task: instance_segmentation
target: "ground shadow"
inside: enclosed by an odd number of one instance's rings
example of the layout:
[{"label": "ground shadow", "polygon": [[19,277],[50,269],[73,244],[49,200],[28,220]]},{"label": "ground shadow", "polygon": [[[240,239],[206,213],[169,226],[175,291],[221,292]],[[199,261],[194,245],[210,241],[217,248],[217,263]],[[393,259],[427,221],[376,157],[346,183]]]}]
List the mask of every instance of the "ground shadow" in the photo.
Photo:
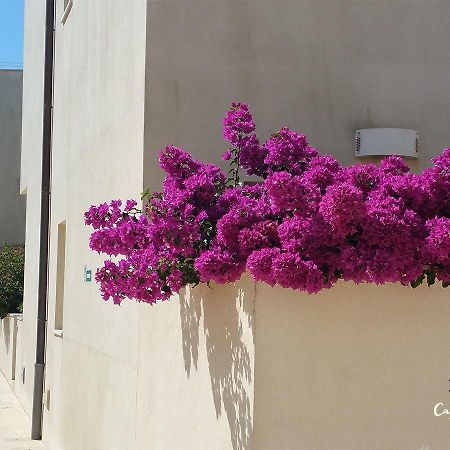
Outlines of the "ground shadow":
[{"label": "ground shadow", "polygon": [[[249,394],[253,373],[252,359],[246,343],[253,338],[253,322],[254,292],[248,292],[244,289],[239,289],[234,283],[226,286],[215,286],[211,289],[205,286],[199,286],[182,292],[180,296],[180,312],[184,361],[186,371],[189,377],[193,367],[197,368],[199,349],[201,321],[203,314],[203,331],[205,335],[206,349],[214,404],[217,417],[226,414],[230,430],[230,436],[234,450],[250,450],[253,427],[252,422],[252,406]],[[244,331],[248,333],[244,339]]]}]

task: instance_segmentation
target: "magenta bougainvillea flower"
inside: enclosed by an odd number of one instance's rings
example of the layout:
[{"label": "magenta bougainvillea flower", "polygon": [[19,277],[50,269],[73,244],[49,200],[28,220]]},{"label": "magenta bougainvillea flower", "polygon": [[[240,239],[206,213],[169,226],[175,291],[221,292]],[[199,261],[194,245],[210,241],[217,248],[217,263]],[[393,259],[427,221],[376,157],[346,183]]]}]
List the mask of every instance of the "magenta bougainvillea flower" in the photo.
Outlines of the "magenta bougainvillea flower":
[{"label": "magenta bougainvillea flower", "polygon": [[[166,174],[162,192],[144,193],[141,209],[135,200],[117,200],[91,207],[85,214],[85,224],[93,226],[90,242],[91,249],[110,256],[96,274],[103,298],[119,303],[125,298],[151,303],[167,299],[186,285],[212,281],[222,284],[237,281],[246,270],[257,281],[312,293],[331,287],[340,279],[371,283],[398,282],[415,287],[425,280],[431,285],[438,279],[445,288],[450,282],[450,148],[432,160],[435,165],[419,174],[412,173],[400,157],[387,157],[379,164],[358,164],[344,168],[332,156],[320,155],[303,134],[283,128],[261,145],[255,133],[255,125],[247,104],[233,103],[223,122],[224,137],[231,145],[222,158],[231,162],[228,177],[218,167],[195,160],[182,149],[169,145],[160,153],[160,165]],[[242,172],[261,177],[259,182],[248,185],[239,180]]]}]

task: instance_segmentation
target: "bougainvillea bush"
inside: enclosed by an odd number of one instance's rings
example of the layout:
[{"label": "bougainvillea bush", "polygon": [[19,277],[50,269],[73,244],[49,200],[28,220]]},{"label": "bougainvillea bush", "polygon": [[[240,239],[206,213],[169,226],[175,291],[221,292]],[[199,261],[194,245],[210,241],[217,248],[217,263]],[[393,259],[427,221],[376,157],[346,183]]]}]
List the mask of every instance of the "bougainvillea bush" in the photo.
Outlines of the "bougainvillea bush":
[{"label": "bougainvillea bush", "polygon": [[[415,287],[425,280],[430,285],[439,280],[445,288],[450,282],[450,148],[432,160],[435,165],[419,174],[412,173],[401,157],[387,157],[379,164],[358,164],[343,168],[333,156],[321,155],[303,135],[284,127],[262,144],[255,133],[255,125],[247,105],[235,102],[223,122],[224,136],[231,146],[223,156],[231,165],[227,175],[214,165],[195,160],[181,148],[168,146],[160,152],[160,165],[166,175],[161,192],[144,193],[140,209],[136,200],[117,200],[91,207],[85,214],[85,222],[94,228],[89,242],[92,249],[110,256],[95,275],[104,298],[119,303],[125,298],[151,303],[167,299],[186,285],[212,281],[221,284],[237,281],[246,270],[257,281],[311,293],[332,287],[339,279],[370,283],[398,282]],[[240,177],[243,173],[260,177],[260,182],[243,183]]]}]

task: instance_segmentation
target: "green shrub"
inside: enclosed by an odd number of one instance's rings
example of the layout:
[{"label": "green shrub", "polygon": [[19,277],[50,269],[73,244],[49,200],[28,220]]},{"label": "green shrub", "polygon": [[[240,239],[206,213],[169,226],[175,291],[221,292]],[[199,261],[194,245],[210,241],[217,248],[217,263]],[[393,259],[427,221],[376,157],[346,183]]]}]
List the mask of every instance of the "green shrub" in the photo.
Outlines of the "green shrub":
[{"label": "green shrub", "polygon": [[25,250],[23,245],[9,244],[5,244],[0,250],[0,318],[4,317],[9,313],[16,313],[22,311],[24,272]]}]

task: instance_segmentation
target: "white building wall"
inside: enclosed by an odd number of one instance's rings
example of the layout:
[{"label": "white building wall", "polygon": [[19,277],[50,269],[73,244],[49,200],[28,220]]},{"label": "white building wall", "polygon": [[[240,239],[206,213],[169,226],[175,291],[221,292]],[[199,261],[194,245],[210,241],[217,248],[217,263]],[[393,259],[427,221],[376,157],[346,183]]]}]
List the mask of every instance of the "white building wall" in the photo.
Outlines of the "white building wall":
[{"label": "white building wall", "polygon": [[282,449],[347,450],[448,449],[450,434],[447,416],[435,417],[433,410],[438,401],[448,405],[448,375],[450,368],[448,317],[450,313],[449,292],[439,286],[412,288],[391,284],[380,286],[340,282],[332,289],[312,295],[252,282],[247,274],[239,282],[223,286],[199,286],[182,292],[179,298],[140,312],[136,449],[218,450],[227,449],[265,450]]},{"label": "white building wall", "polygon": [[434,416],[434,407],[439,401],[448,404],[448,375],[450,368],[450,358],[448,317],[450,313],[449,291],[436,285],[429,288],[424,285],[414,290],[399,284],[367,285],[340,282],[333,288],[312,296],[261,284],[257,285],[255,318],[256,328],[254,432],[253,449],[260,450],[284,449],[351,450],[449,449],[450,434],[448,416]]},{"label": "white building wall", "polygon": [[19,182],[20,178],[21,123],[22,117],[22,70],[0,70],[0,189],[1,193],[0,200],[0,247],[6,242],[13,243],[23,243],[25,235],[25,199],[20,196]]},{"label": "white building wall", "polygon": [[[25,243],[25,212],[26,198],[20,195],[20,177],[22,106],[22,70],[0,70],[0,248],[6,243]],[[17,316],[12,317],[8,316],[0,321],[0,368],[8,382],[12,383],[15,376]]]},{"label": "white building wall", "polygon": [[[203,449],[314,449],[321,450],[418,448],[422,445],[444,449],[450,440],[443,421],[436,422],[432,411],[435,399],[446,395],[447,365],[437,366],[447,352],[442,346],[449,292],[435,287],[429,302],[427,289],[414,290],[390,285],[382,288],[342,286],[314,297],[265,286],[245,286],[243,296],[255,304],[254,321],[243,322],[243,337],[233,339],[237,318],[245,313],[233,304],[242,285],[202,290],[186,305],[162,304],[150,309],[141,306],[139,333],[138,411],[138,448]],[[219,158],[227,146],[222,137],[222,119],[232,100],[248,102],[255,117],[258,134],[262,140],[284,125],[305,133],[313,146],[338,158],[345,166],[354,163],[354,141],[356,129],[376,127],[412,128],[419,131],[421,143],[418,161],[408,161],[416,171],[431,164],[430,158],[450,146],[450,92],[448,88],[450,61],[446,35],[450,27],[450,3],[445,1],[229,1],[149,1],[147,15],[146,99],[144,185],[159,190],[163,175],[157,164],[159,150],[166,144],[181,146],[200,159],[226,166]],[[246,347],[256,369],[231,352]],[[243,387],[246,370],[252,374],[254,398]],[[148,355],[157,355],[155,369]],[[407,372],[422,373],[407,380]],[[332,322],[337,310],[341,323]],[[347,377],[357,381],[353,389]]]},{"label": "white building wall", "polygon": [[312,144],[325,153],[335,155],[345,166],[354,163],[354,147],[355,131],[362,128],[387,127],[415,129],[420,133],[420,154],[417,162],[411,161],[412,168],[417,169],[430,165],[430,158],[450,145],[450,92],[447,87],[450,64],[447,35],[450,28],[450,1],[395,0],[391,1],[370,0],[212,1],[149,1],[148,18],[147,83],[146,124],[145,183],[156,189],[162,178],[156,163],[158,150],[168,143],[184,147],[198,157],[218,163],[226,145],[222,137],[221,122],[232,100],[248,102],[254,114],[259,135],[263,140],[283,126],[305,133]]},{"label": "white building wall", "polygon": [[[88,241],[90,231],[84,224],[83,213],[92,205],[115,198],[129,199],[142,191],[144,107],[145,15],[146,1],[75,1],[65,23],[61,23],[63,0],[56,2],[54,111],[52,161],[52,198],[47,349],[46,396],[50,393],[50,404],[44,408],[44,439],[53,449],[134,449],[137,354],[137,306],[129,303],[120,308],[114,308],[102,301],[95,283],[87,284],[83,282],[85,264],[95,271],[103,259],[89,250]],[[54,335],[57,249],[57,226],[66,221],[66,242],[63,339]]]},{"label": "white building wall", "polygon": [[27,414],[31,414],[34,372],[38,283],[41,186],[42,125],[43,101],[44,40],[45,15],[44,0],[25,1],[25,9],[24,26],[25,30],[24,41],[23,99],[22,116],[22,142],[20,188],[22,194],[26,194],[25,267],[23,318],[21,325],[21,340],[20,349],[17,353],[17,370],[20,375],[20,380],[15,386],[15,391]]},{"label": "white building wall", "polygon": [[[358,355],[368,378],[346,396],[327,389],[327,401],[348,409],[350,399],[361,400],[361,389],[379,384],[388,364],[394,368],[394,384],[389,386],[390,396],[406,374],[401,367],[421,367],[423,376],[448,377],[448,366],[437,372],[436,355],[446,351],[435,343],[448,341],[446,291],[435,288],[427,318],[421,323],[428,291],[389,286],[348,289],[342,286],[313,298],[278,289],[257,286],[246,277],[238,284],[213,289],[199,287],[175,300],[152,307],[126,302],[119,308],[101,300],[96,284],[82,282],[85,265],[95,271],[103,259],[88,249],[89,229],[83,225],[83,213],[90,205],[116,198],[137,197],[145,186],[158,189],[162,176],[156,164],[158,150],[165,144],[181,145],[202,159],[218,162],[225,145],[221,137],[221,120],[231,100],[249,101],[263,137],[285,124],[308,133],[312,143],[337,156],[345,165],[353,162],[353,131],[361,127],[394,126],[419,129],[424,143],[417,167],[429,165],[429,158],[449,143],[450,93],[444,87],[450,68],[445,39],[450,22],[447,2],[365,2],[227,2],[119,0],[77,0],[63,25],[63,0],[56,1],[53,167],[44,438],[50,450],[172,450],[297,448],[300,427],[310,448],[314,446],[314,430],[321,431],[316,410],[308,420],[309,400],[321,397],[322,383],[329,383],[327,376],[296,386],[313,373],[307,367],[335,369],[337,380],[347,376],[355,354],[349,359],[347,351],[351,334],[361,340]],[[25,406],[30,405],[37,291],[44,13],[43,0],[28,0],[26,7],[22,189],[26,189],[28,203],[26,297],[18,367],[26,366],[26,384],[18,390]],[[431,411],[410,416],[418,431],[404,435],[403,421],[393,422],[384,442],[382,420],[367,428],[375,449],[394,443],[393,448],[408,448],[430,443],[439,449],[439,439],[448,439],[440,422],[422,418]],[[57,225],[65,220],[67,229],[63,337],[53,334],[56,296]],[[333,326],[334,345],[316,329],[311,341],[302,331],[302,316],[314,319],[318,330],[332,325],[332,302],[342,305],[342,326]],[[357,324],[368,316],[355,303],[364,295],[376,302],[380,291],[384,293],[379,316],[365,303],[373,321],[366,331]],[[333,437],[351,414],[330,420],[319,450],[335,449]],[[400,399],[400,406],[411,406],[416,399],[423,408],[429,408],[427,401],[442,391],[435,384],[425,385],[423,392],[408,403]],[[362,449],[361,435],[348,429],[342,439],[346,449]],[[409,320],[398,323],[401,331],[395,332],[396,318],[414,299]],[[395,350],[376,360],[370,357],[399,337]],[[423,377],[408,385],[417,391]],[[370,340],[379,328],[387,335]],[[409,343],[420,353],[407,353]],[[269,298],[280,299],[280,310]],[[365,422],[352,425],[365,431]],[[432,317],[440,319],[432,328]],[[422,331],[414,334],[418,322]]]},{"label": "white building wall", "polygon": [[[63,0],[57,0],[56,5],[53,142],[52,157],[52,193],[49,268],[49,293],[44,422],[44,437],[50,448],[61,450],[108,448],[133,449],[137,334],[136,305],[128,304],[120,308],[112,308],[101,300],[95,283],[83,284],[84,265],[95,268],[101,263],[101,258],[91,252],[88,246],[89,229],[83,224],[83,214],[91,205],[114,198],[132,197],[142,191],[145,39],[145,1],[134,1],[132,8],[127,1],[76,1],[66,21],[62,24]],[[17,385],[17,393],[28,413],[31,409],[36,326],[37,278],[39,263],[39,230],[42,129],[43,65],[45,4],[43,0],[26,1],[25,21],[24,130],[23,135],[22,188],[27,194],[27,250],[24,315],[18,364],[20,370],[25,367],[25,384]],[[57,225],[65,220],[67,231],[63,338],[54,335]]]}]

